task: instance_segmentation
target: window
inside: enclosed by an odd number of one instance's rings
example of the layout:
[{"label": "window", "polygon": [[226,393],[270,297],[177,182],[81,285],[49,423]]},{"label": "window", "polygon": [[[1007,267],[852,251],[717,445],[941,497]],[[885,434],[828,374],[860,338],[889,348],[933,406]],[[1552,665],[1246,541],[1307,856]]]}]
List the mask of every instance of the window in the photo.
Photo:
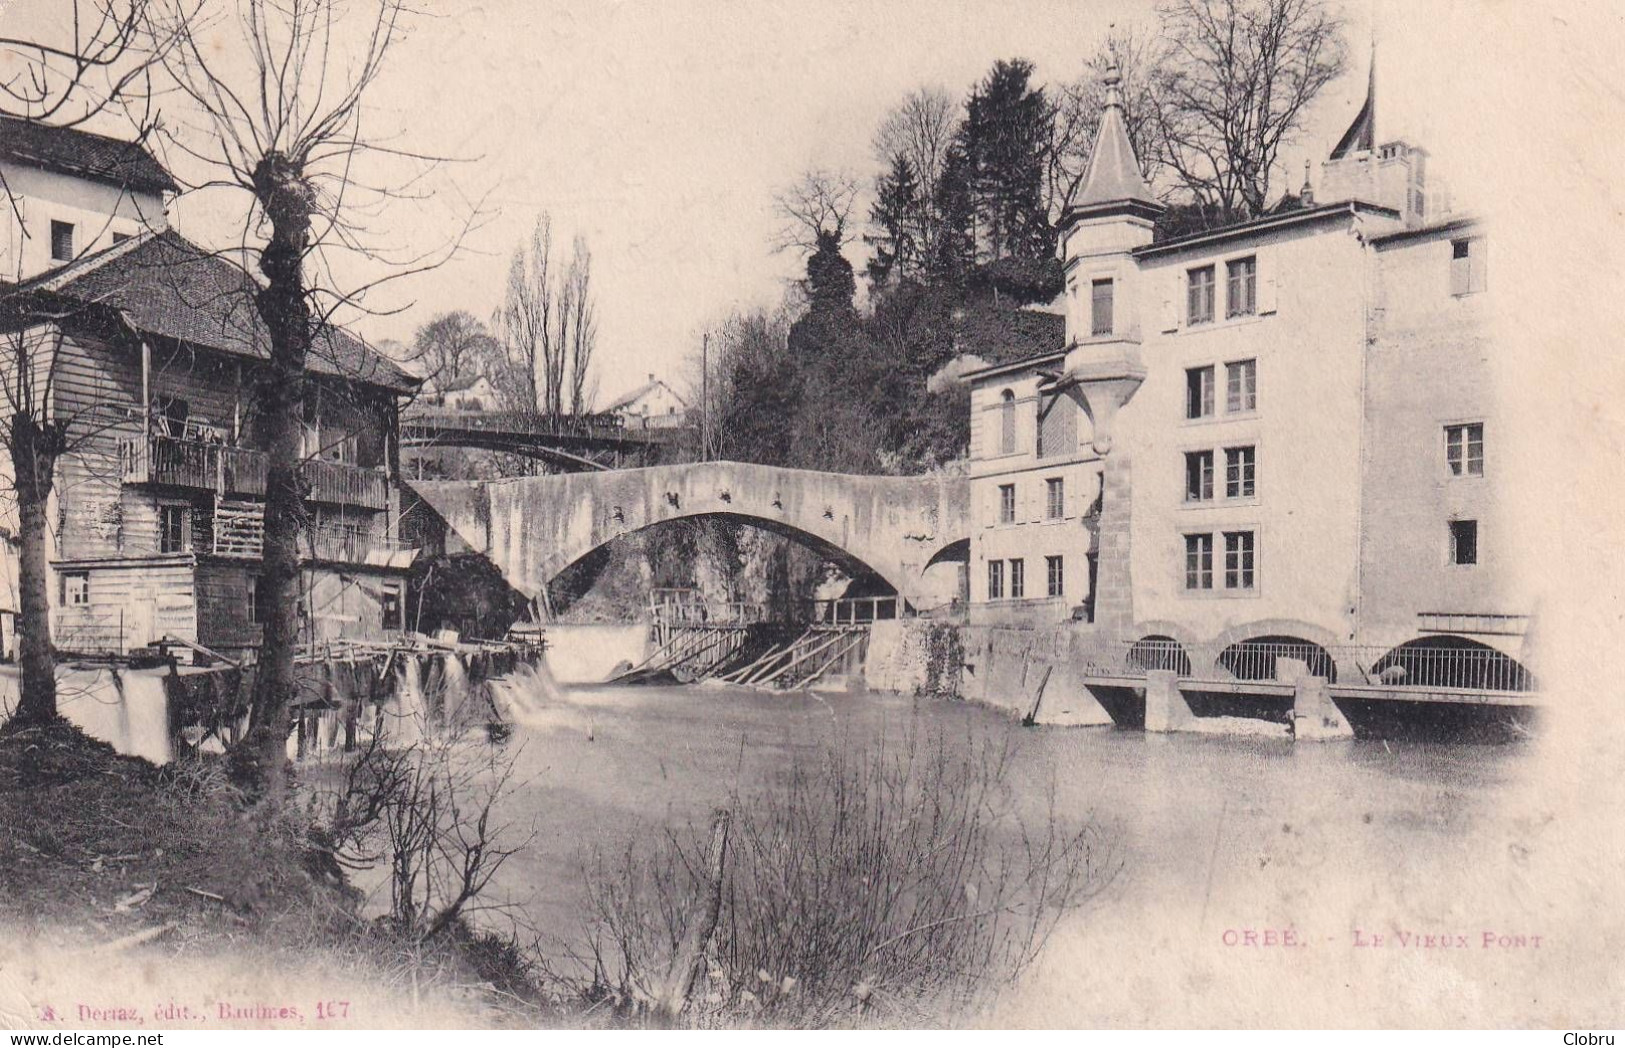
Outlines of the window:
[{"label": "window", "polygon": [[1472,565],[1478,563],[1478,525],[1476,520],[1453,520],[1449,522],[1450,563],[1456,565]]},{"label": "window", "polygon": [[384,583],[381,596],[381,628],[386,631],[404,631],[404,608],[400,582]]},{"label": "window", "polygon": [[1001,435],[1000,454],[1013,454],[1016,450],[1016,430],[1015,397],[1012,391],[1006,390],[1001,394],[1000,413]]},{"label": "window", "polygon": [[160,552],[167,554],[185,552],[188,545],[188,507],[177,505],[160,506]]},{"label": "window", "polygon": [[54,220],[50,224],[51,248],[51,258],[55,261],[71,261],[74,256],[74,242],[75,226],[71,223]]},{"label": "window", "polygon": [[1004,591],[1004,561],[997,560],[988,562],[988,600],[994,600],[1002,599]]},{"label": "window", "polygon": [[116,246],[132,239],[133,234],[122,232],[113,232],[111,239],[112,244]]},{"label": "window", "polygon": [[1014,558],[1009,561],[1009,590],[1010,598],[1018,600],[1024,598],[1024,560],[1020,558]]},{"label": "window", "polygon": [[1452,256],[1450,276],[1451,295],[1458,296],[1485,291],[1487,286],[1485,241],[1481,238],[1465,238],[1452,241]]},{"label": "window", "polygon": [[1215,410],[1215,367],[1187,368],[1187,419],[1197,419],[1212,416]]},{"label": "window", "polygon": [[1092,282],[1091,293],[1091,335],[1096,336],[1110,336],[1114,331],[1113,317],[1113,279],[1097,279]]},{"label": "window", "polygon": [[1047,478],[1046,483],[1046,518],[1052,520],[1061,519],[1064,515],[1064,478]]},{"label": "window", "polygon": [[1233,260],[1226,264],[1227,276],[1227,300],[1226,317],[1255,315],[1257,311],[1256,286],[1257,280],[1257,258],[1251,257]]},{"label": "window", "polygon": [[247,588],[247,621],[249,625],[261,625],[260,608],[268,605],[261,594],[264,583],[263,578],[255,577],[250,582]]},{"label": "window", "polygon": [[1227,383],[1227,412],[1232,413],[1252,412],[1257,408],[1256,383],[1256,360],[1251,359],[1226,363]]},{"label": "window", "polygon": [[1064,597],[1064,566],[1063,557],[1059,555],[1046,556],[1047,595],[1052,598]]},{"label": "window", "polygon": [[1015,522],[1015,488],[1014,484],[999,485],[999,522],[1007,524]]},{"label": "window", "polygon": [[1205,501],[1213,498],[1214,490],[1214,452],[1209,451],[1185,452],[1186,486],[1185,501]]},{"label": "window", "polygon": [[1211,590],[1213,585],[1213,538],[1211,534],[1193,534],[1184,536],[1185,544],[1186,590]]},{"label": "window", "polygon": [[1225,548],[1225,588],[1230,589],[1250,589],[1254,588],[1255,550],[1254,533],[1250,531],[1224,532]]},{"label": "window", "polygon": [[1241,446],[1225,449],[1226,473],[1225,490],[1226,498],[1253,498],[1256,490],[1256,455],[1254,446]]},{"label": "window", "polygon": [[1077,453],[1077,404],[1066,393],[1056,393],[1041,408],[1038,427],[1036,454],[1040,458]]},{"label": "window", "polygon": [[62,574],[62,605],[76,607],[89,605],[89,574],[85,572],[68,572]]},{"label": "window", "polygon": [[1447,462],[1452,476],[1484,476],[1484,452],[1483,423],[1473,423],[1445,426],[1445,435]]},{"label": "window", "polygon": [[1187,323],[1193,325],[1210,322],[1214,319],[1215,293],[1215,271],[1213,265],[1187,270]]}]

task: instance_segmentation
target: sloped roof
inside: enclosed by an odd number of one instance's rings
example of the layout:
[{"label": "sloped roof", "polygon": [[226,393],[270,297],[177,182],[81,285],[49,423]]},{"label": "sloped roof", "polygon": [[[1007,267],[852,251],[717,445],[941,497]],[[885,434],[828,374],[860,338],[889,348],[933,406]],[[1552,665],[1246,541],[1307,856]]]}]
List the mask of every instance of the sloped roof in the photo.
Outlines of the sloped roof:
[{"label": "sloped roof", "polygon": [[654,379],[621,396],[605,408],[604,412],[615,412],[631,405],[643,397],[653,392],[658,388],[664,387],[671,396],[686,406],[687,401],[668,386],[663,380]]},{"label": "sloped roof", "polygon": [[140,144],[72,128],[57,127],[8,116],[0,116],[0,158],[98,181],[129,189],[157,193],[178,191],[178,187],[166,169]]},{"label": "sloped roof", "polygon": [[1163,208],[1152,194],[1144,179],[1125,124],[1120,87],[1120,74],[1114,62],[1105,74],[1106,97],[1083,186],[1076,201],[1068,209],[1066,219],[1117,208],[1153,216]]},{"label": "sloped roof", "polygon": [[472,375],[448,380],[443,383],[437,383],[437,392],[444,394],[450,394],[465,391],[474,387],[483,381],[488,381],[485,375]]},{"label": "sloped roof", "polygon": [[[15,293],[20,299],[32,293],[114,310],[137,332],[260,361],[269,359],[269,337],[254,305],[253,296],[259,286],[239,266],[186,240],[173,230],[133,238],[16,286]],[[306,366],[310,371],[408,393],[422,382],[346,331],[335,327],[316,334]]]}]

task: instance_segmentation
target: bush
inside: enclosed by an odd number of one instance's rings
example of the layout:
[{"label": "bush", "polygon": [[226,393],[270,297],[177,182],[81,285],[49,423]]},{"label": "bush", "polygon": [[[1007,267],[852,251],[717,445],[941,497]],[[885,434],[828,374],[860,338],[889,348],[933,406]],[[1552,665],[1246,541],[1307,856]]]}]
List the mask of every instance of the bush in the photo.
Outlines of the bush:
[{"label": "bush", "polygon": [[[1069,831],[1059,821],[1052,805],[1031,823],[1017,815],[1018,799],[1007,784],[1009,745],[979,739],[922,741],[911,734],[899,748],[857,749],[833,746],[818,755],[795,757],[776,787],[730,801],[733,832],[721,866],[719,922],[680,1021],[697,1026],[767,1025],[784,1026],[915,1025],[972,1009],[1009,982],[1031,962],[1061,917],[1100,891],[1116,873],[1115,849],[1092,825]],[[625,1021],[658,1019],[658,1005],[682,976],[672,963],[713,889],[704,834],[669,834],[654,847],[633,846],[613,860],[594,854],[585,865],[591,932],[574,975],[553,974],[583,998],[607,1005]]]}]

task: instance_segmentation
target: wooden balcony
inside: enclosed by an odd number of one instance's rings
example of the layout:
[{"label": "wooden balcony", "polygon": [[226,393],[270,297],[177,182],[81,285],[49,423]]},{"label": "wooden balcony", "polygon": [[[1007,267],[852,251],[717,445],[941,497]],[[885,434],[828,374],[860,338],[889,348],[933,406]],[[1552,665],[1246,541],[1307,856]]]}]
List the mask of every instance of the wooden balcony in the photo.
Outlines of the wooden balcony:
[{"label": "wooden balcony", "polygon": [[388,486],[386,474],[381,470],[313,459],[304,465],[304,475],[310,486],[309,501],[326,504],[374,510],[388,509]]},{"label": "wooden balcony", "polygon": [[121,440],[120,449],[124,481],[133,484],[151,484],[216,492],[229,495],[263,496],[266,490],[267,456],[263,452],[219,443],[153,434],[144,440]]},{"label": "wooden balcony", "polygon": [[[214,492],[224,496],[265,496],[267,485],[268,456],[261,451],[218,443],[153,434],[145,440],[121,440],[120,451],[124,481],[131,484],[150,484]],[[304,464],[304,476],[310,486],[309,502],[372,510],[388,509],[388,480],[383,470],[312,459]]]}]

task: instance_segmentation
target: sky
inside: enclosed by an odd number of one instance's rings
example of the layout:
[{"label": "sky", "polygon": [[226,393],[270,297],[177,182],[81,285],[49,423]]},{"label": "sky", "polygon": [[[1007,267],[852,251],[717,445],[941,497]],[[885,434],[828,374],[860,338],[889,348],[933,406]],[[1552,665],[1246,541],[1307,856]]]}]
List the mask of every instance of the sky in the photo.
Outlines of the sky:
[{"label": "sky", "polygon": [[[810,166],[877,173],[869,142],[886,110],[916,85],[944,86],[961,98],[998,58],[1027,57],[1042,81],[1072,81],[1112,23],[1128,26],[1150,21],[1150,0],[1018,0],[1006,3],[820,0],[697,3],[650,0],[499,0],[468,4],[429,0],[367,100],[367,123],[404,149],[451,158],[419,183],[433,198],[402,203],[379,216],[394,247],[408,253],[442,246],[476,208],[483,219],[454,257],[434,272],[393,282],[369,303],[390,314],[357,318],[354,325],[368,338],[409,341],[416,326],[442,311],[461,308],[487,318],[498,304],[509,260],[543,211],[551,215],[557,251],[579,233],[592,249],[599,316],[599,405],[655,375],[682,383],[702,334],[736,307],[776,304],[803,264],[797,254],[774,251],[773,193]],[[1363,101],[1371,26],[1380,35],[1378,135],[1409,137],[1433,152],[1432,174],[1452,180],[1451,154],[1464,126],[1441,101],[1461,95],[1476,4],[1446,0],[1353,0],[1347,5],[1352,69],[1317,103],[1304,136],[1283,152],[1286,186],[1298,187],[1306,157],[1318,164]],[[183,233],[207,243],[231,242],[230,223],[201,197],[179,202],[174,218]],[[12,24],[50,16],[51,0],[0,0],[0,18]],[[377,276],[357,266],[354,283]],[[1441,41],[1454,58],[1440,63]]]}]

